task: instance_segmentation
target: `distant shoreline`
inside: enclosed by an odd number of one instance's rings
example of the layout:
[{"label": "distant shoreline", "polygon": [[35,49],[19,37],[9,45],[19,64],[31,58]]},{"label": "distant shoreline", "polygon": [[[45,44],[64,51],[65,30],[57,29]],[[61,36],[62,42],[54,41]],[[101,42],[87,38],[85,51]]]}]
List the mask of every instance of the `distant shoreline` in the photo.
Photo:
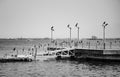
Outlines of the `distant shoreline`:
[{"label": "distant shoreline", "polygon": [[[0,40],[51,40],[51,38],[0,38]],[[79,40],[104,40],[101,38],[95,38],[97,39],[89,38],[83,38]],[[106,40],[120,40],[120,38],[106,38]],[[59,40],[57,39],[64,40],[69,39],[67,38],[57,38],[53,40]],[[71,39],[74,40],[78,40],[75,38]]]}]

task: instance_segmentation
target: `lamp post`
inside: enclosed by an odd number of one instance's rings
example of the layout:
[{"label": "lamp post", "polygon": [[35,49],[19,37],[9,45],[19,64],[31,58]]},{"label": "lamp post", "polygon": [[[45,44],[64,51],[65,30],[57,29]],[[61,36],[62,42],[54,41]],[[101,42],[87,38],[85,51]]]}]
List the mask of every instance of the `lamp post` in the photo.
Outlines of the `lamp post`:
[{"label": "lamp post", "polygon": [[52,42],[53,38],[53,34],[54,28],[53,30],[54,27],[52,25],[51,30],[51,44]]},{"label": "lamp post", "polygon": [[105,51],[105,27],[109,24],[104,21],[102,25],[103,27],[103,48]]},{"label": "lamp post", "polygon": [[78,24],[77,22],[75,26],[78,30],[77,29],[78,34],[77,32],[78,36],[78,38],[77,45],[78,47],[79,41],[79,27],[77,26]]},{"label": "lamp post", "polygon": [[67,26],[70,30],[70,47],[71,45],[71,29],[72,29],[69,24]]}]

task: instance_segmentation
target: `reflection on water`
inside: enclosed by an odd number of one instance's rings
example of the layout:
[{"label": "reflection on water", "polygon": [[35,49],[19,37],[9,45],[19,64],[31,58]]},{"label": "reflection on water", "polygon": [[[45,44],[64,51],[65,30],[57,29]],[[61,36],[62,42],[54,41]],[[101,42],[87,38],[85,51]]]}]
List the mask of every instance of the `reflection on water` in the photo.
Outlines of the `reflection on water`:
[{"label": "reflection on water", "polygon": [[120,75],[120,63],[116,63],[110,62],[108,63],[102,62],[88,61],[90,62],[82,61],[71,61],[61,60],[59,61],[40,61],[26,62],[6,63],[0,63],[0,77],[119,77]]}]

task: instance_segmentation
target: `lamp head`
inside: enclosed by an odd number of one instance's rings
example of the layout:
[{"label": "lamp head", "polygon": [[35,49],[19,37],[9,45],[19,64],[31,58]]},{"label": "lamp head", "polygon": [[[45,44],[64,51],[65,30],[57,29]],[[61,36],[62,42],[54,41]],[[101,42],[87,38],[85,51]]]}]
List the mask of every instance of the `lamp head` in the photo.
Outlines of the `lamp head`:
[{"label": "lamp head", "polygon": [[105,26],[109,25],[107,24],[109,23],[105,24]]},{"label": "lamp head", "polygon": [[67,27],[69,28],[70,27],[68,23]]},{"label": "lamp head", "polygon": [[75,27],[77,27],[78,23],[76,23]]},{"label": "lamp head", "polygon": [[103,24],[107,23],[105,22],[104,20]]},{"label": "lamp head", "polygon": [[54,28],[53,30],[54,26],[53,27],[52,25],[51,30],[54,31]]}]

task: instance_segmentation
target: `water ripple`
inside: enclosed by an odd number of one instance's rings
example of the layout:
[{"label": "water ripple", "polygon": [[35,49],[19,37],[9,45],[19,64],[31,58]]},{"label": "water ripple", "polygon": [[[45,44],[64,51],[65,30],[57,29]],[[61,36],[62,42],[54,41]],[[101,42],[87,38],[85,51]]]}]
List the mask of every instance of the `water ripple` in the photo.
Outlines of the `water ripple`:
[{"label": "water ripple", "polygon": [[118,63],[108,63],[110,64],[99,62],[86,62],[88,61],[84,62],[70,61],[64,61],[60,60],[62,61],[37,61],[29,62],[21,63],[23,62],[9,63],[0,63],[0,77],[119,77],[120,75],[120,64]]}]

